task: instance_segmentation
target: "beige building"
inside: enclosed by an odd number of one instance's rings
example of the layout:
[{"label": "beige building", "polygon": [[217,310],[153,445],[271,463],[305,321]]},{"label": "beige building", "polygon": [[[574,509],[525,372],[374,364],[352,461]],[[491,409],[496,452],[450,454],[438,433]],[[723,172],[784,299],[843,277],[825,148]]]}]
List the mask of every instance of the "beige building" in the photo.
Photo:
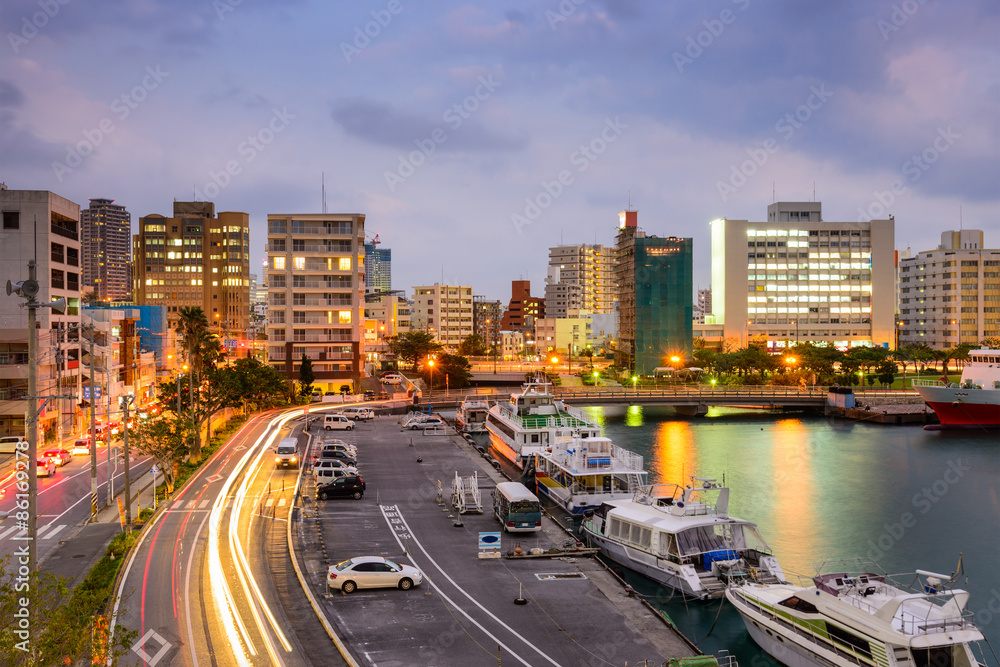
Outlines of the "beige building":
[{"label": "beige building", "polygon": [[924,344],[935,349],[948,349],[961,344],[977,344],[987,337],[1000,337],[1000,249],[984,249],[984,234],[980,229],[942,232],[941,243],[937,249],[902,258],[899,264],[899,344]]},{"label": "beige building", "polygon": [[706,324],[722,324],[725,347],[745,347],[751,340],[764,341],[768,348],[781,348],[799,341],[828,344],[840,348],[867,345],[894,347],[895,281],[894,219],[863,222],[824,222],[820,202],[779,202],[768,206],[767,222],[722,219],[711,222],[712,256],[712,314],[706,317]]},{"label": "beige building", "polygon": [[[580,306],[574,306],[591,313],[612,313],[614,308],[614,259],[615,248],[598,244],[582,244],[578,245],[562,245],[549,248],[549,266],[559,269],[557,283],[580,286]],[[545,298],[548,303],[548,290]],[[551,316],[547,309],[546,315]]]},{"label": "beige building", "polygon": [[570,353],[575,357],[579,356],[588,347],[588,340],[592,326],[592,319],[586,315],[572,317],[554,318],[543,318],[536,320],[535,327],[537,353],[542,354],[556,352],[562,357]]},{"label": "beige building", "polygon": [[227,338],[245,338],[250,325],[249,215],[241,212],[221,212],[216,216],[213,202],[180,202],[174,201],[172,218],[156,214],[140,218],[139,233],[133,237],[133,256],[135,260],[133,287],[134,302],[139,305],[165,305],[170,328],[175,326],[180,308],[200,307],[205,313],[213,330]]},{"label": "beige building", "polygon": [[447,347],[455,348],[467,337],[473,335],[473,288],[469,286],[446,285],[434,284],[434,285],[414,287],[410,321],[411,330],[432,332],[436,341]]},{"label": "beige building", "polygon": [[[50,308],[36,308],[38,330],[37,385],[39,395],[78,395],[80,357],[79,334],[81,289],[80,205],[48,191],[10,190],[0,184],[0,276],[15,283],[29,279],[28,261],[36,260],[37,300],[42,303],[65,297],[67,305],[65,314],[58,314]],[[25,423],[28,406],[28,310],[19,306],[27,300],[13,295],[0,297],[0,435],[26,435]],[[39,418],[39,444],[59,433],[70,434],[78,425],[80,416],[76,400],[49,401],[43,408]]]},{"label": "beige building", "polygon": [[291,380],[298,380],[302,354],[310,358],[315,378],[314,387],[323,391],[338,391],[346,384],[354,391],[362,376],[365,270],[364,262],[365,214],[268,214],[268,362]]}]

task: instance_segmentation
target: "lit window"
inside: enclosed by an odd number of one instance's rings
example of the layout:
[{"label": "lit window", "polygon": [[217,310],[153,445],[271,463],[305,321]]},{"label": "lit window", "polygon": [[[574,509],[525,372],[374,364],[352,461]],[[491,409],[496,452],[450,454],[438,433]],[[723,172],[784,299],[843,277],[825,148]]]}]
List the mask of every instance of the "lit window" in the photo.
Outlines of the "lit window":
[{"label": "lit window", "polygon": [[273,269],[284,270],[285,268],[285,258],[278,256],[273,258]]},{"label": "lit window", "polygon": [[351,270],[351,257],[339,258],[339,270],[343,271],[347,271]]},{"label": "lit window", "polygon": [[339,311],[339,320],[340,324],[350,324],[352,319],[352,311]]},{"label": "lit window", "polygon": [[295,270],[301,270],[305,269],[305,257],[293,257],[293,265]]}]

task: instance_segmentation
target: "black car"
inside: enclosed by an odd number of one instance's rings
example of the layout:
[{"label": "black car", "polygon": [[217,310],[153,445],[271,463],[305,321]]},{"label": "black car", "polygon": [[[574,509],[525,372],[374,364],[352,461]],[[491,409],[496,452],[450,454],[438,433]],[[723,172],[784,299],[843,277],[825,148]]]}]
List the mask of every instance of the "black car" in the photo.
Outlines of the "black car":
[{"label": "black car", "polygon": [[376,392],[372,390],[369,390],[364,392],[364,400],[367,401],[371,401],[376,399]]},{"label": "black car", "polygon": [[320,459],[337,459],[348,465],[357,466],[357,459],[345,451],[338,449],[326,449],[320,452]]},{"label": "black car", "polygon": [[317,499],[321,500],[325,500],[329,498],[348,498],[360,499],[363,497],[366,485],[359,475],[341,477],[325,484],[321,485],[317,488]]}]

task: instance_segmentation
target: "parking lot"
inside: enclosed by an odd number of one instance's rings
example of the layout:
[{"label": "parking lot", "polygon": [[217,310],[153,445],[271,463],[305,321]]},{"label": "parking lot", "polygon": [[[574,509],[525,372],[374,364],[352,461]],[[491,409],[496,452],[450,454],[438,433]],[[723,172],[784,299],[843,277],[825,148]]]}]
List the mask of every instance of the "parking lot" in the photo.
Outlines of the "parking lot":
[{"label": "parking lot", "polygon": [[[681,642],[672,647],[666,630],[648,611],[620,611],[634,604],[592,558],[479,559],[479,533],[501,530],[492,513],[491,487],[503,479],[453,432],[402,431],[397,417],[379,417],[350,431],[324,432],[317,421],[311,430],[314,445],[323,434],[358,445],[358,469],[367,486],[364,498],[316,501],[311,475],[304,475],[301,491],[301,521],[296,523],[296,548],[328,618],[361,664],[416,665],[516,664],[594,665],[635,663],[647,659],[663,663],[666,657],[691,654]],[[361,590],[349,595],[326,590],[327,566],[355,556],[381,556],[418,567],[424,575],[424,584],[409,591],[391,589]],[[455,471],[464,477],[478,473],[484,513],[456,515],[449,505]],[[547,517],[542,532],[502,536],[501,552],[560,546],[569,538]],[[652,644],[636,627],[658,635]]]}]

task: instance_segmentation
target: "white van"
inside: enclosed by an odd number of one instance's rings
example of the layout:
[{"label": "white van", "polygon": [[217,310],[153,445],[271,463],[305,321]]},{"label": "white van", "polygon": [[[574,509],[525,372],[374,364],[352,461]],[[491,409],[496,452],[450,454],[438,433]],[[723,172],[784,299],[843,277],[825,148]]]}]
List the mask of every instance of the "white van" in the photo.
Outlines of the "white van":
[{"label": "white van", "polygon": [[373,409],[366,407],[347,407],[339,411],[339,413],[353,420],[368,420],[373,419],[375,415]]},{"label": "white van", "polygon": [[[26,440],[25,436],[2,436],[0,439],[0,454],[6,453],[7,454],[14,454],[18,443]],[[23,445],[24,451],[27,451],[26,445]]]},{"label": "white van", "polygon": [[297,451],[298,439],[293,437],[281,439],[276,449],[275,463],[276,467],[285,468],[289,467],[294,468],[298,468],[298,458]]},{"label": "white van", "polygon": [[328,414],[324,416],[323,428],[328,431],[331,430],[352,430],[355,426],[355,422],[342,414]]},{"label": "white van", "polygon": [[352,476],[358,474],[357,468],[346,466],[341,468],[333,467],[317,467],[313,469],[313,474],[314,482],[317,486],[331,482],[340,477]]}]

